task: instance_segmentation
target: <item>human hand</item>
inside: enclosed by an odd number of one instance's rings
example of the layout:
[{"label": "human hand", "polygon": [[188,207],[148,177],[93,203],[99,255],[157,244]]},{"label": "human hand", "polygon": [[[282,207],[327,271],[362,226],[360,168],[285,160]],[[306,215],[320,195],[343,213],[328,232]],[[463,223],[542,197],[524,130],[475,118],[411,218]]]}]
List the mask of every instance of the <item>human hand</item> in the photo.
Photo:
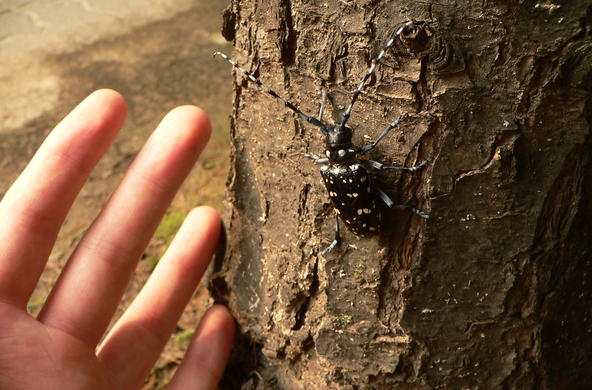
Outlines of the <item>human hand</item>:
[{"label": "human hand", "polygon": [[[127,108],[122,97],[112,90],[100,90],[90,95],[52,131],[24,171],[0,202],[0,389],[139,389],[160,354],[185,306],[192,295],[217,245],[221,224],[219,215],[211,208],[199,207],[189,214],[169,248],[140,293],[97,348],[122,296],[136,265],[172,198],[207,142],[211,130],[206,114],[194,106],[177,107],[165,117],[133,163],[119,186],[81,240],[65,267],[36,320],[27,313],[26,306],[37,283],[68,211],[92,169],[110,145],[124,122]],[[214,306],[204,315],[186,355],[171,384],[170,389],[215,389],[231,349],[234,335],[234,321],[224,306]]]}]

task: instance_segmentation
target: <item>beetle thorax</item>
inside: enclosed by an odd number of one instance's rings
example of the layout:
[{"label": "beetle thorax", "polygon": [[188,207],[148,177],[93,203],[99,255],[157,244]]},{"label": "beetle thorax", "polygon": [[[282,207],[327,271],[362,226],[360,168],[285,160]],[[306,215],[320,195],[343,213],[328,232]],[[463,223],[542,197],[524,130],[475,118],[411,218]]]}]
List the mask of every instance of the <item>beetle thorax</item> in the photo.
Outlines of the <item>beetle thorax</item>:
[{"label": "beetle thorax", "polygon": [[355,149],[352,142],[353,130],[346,126],[342,129],[337,125],[335,126],[326,127],[325,137],[326,155],[331,164],[341,164],[350,162],[355,159]]}]

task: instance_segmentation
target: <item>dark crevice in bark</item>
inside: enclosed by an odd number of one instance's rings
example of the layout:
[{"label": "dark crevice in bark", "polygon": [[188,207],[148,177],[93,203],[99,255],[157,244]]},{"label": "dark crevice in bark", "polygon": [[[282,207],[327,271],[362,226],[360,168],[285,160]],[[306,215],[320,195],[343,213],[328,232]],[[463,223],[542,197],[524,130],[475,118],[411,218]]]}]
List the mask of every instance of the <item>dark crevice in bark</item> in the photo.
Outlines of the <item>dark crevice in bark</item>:
[{"label": "dark crevice in bark", "polygon": [[[396,286],[394,286],[395,280],[397,274],[395,271],[396,266],[395,263],[395,251],[393,248],[399,240],[391,240],[391,237],[384,237],[385,240],[393,241],[393,245],[389,245],[388,250],[385,256],[386,260],[380,271],[379,283],[377,289],[378,300],[377,307],[377,312],[380,318],[386,314],[386,303],[395,296]],[[390,226],[386,226],[387,230]]]},{"label": "dark crevice in bark", "polygon": [[224,38],[229,42],[234,40],[236,33],[237,14],[234,11],[234,2],[233,2],[224,10],[222,18],[223,22],[222,23],[221,33]]},{"label": "dark crevice in bark", "polygon": [[308,199],[309,199],[309,195],[312,187],[310,184],[305,184],[302,188],[300,192],[298,207],[298,215],[301,220],[299,224],[299,226],[303,226],[303,223],[302,219],[307,218],[308,216],[306,212]]},{"label": "dark crevice in bark", "polygon": [[303,341],[301,346],[303,355],[304,354],[306,354],[314,350],[315,344],[313,335],[309,334],[304,341]]},{"label": "dark crevice in bark", "polygon": [[292,14],[291,0],[279,0],[280,18],[280,31],[284,33],[283,41],[281,45],[281,61],[285,67],[291,66],[295,63],[297,44],[297,33],[294,29]]},{"label": "dark crevice in bark", "polygon": [[452,178],[450,191],[440,193],[433,197],[434,199],[449,195],[455,192],[457,184],[463,179],[467,177],[479,174],[483,174],[491,168],[493,164],[500,164],[500,170],[502,174],[502,184],[510,184],[516,180],[518,173],[515,157],[516,153],[515,149],[520,136],[520,131],[506,130],[497,134],[494,142],[490,145],[486,145],[490,150],[487,159],[478,166],[470,169],[459,170]]},{"label": "dark crevice in bark", "polygon": [[262,352],[263,345],[252,340],[249,334],[244,334],[238,333],[233,348],[229,361],[225,369],[225,373],[218,387],[225,390],[244,389],[245,384],[250,383],[256,384],[261,382],[261,376],[257,371],[259,368],[262,360]]},{"label": "dark crevice in bark", "polygon": [[419,80],[416,82],[408,82],[411,86],[411,91],[414,96],[415,110],[418,114],[418,112],[424,111],[428,103],[429,96],[429,90],[426,84],[426,77],[427,65],[424,60],[421,63],[421,68]]},{"label": "dark crevice in bark", "polygon": [[[520,386],[521,381],[525,381],[526,373],[531,372],[533,382],[536,388],[555,388],[557,384],[573,366],[568,357],[567,351],[546,354],[548,361],[554,361],[549,368],[536,362],[543,347],[547,345],[546,349],[555,344],[555,337],[562,332],[545,331],[547,323],[557,322],[558,314],[549,315],[545,321],[544,306],[555,307],[545,303],[548,297],[555,299],[555,295],[562,292],[559,286],[565,283],[566,271],[572,267],[564,260],[577,260],[566,253],[562,255],[564,243],[575,241],[567,237],[573,235],[574,226],[586,226],[587,222],[576,224],[576,210],[581,210],[580,203],[584,178],[591,176],[583,173],[590,164],[590,134],[588,134],[586,143],[575,147],[568,155],[563,167],[549,191],[538,220],[534,241],[531,248],[515,257],[513,262],[519,266],[525,264],[506,300],[506,311],[520,320],[506,332],[505,339],[513,341],[534,339],[542,332],[543,344],[533,344],[528,349],[523,345],[517,349],[521,362],[505,380],[507,387]],[[557,372],[550,378],[551,384],[543,382],[538,378],[545,378],[545,372],[553,372],[557,364],[557,356],[562,356],[561,359],[568,367]],[[591,242],[588,238],[576,242]],[[575,299],[581,301],[581,296]],[[541,290],[538,294],[535,289]]]},{"label": "dark crevice in bark", "polygon": [[582,18],[582,27],[586,34],[590,36],[592,36],[592,5],[588,6],[588,7],[586,11],[586,15]]},{"label": "dark crevice in bark", "polygon": [[514,146],[520,134],[518,131],[507,130],[497,134],[496,138],[492,145],[489,146],[490,150],[489,157],[478,167],[467,170],[460,170],[453,178],[452,193],[455,189],[456,183],[468,176],[483,173],[491,167],[495,163],[500,162],[502,166],[501,170],[507,174],[503,181],[507,184],[513,182],[516,176],[515,167],[513,155],[514,153]]},{"label": "dark crevice in bark", "polygon": [[[574,160],[565,165],[576,170],[564,173],[576,176],[579,169],[587,179],[584,183],[567,179],[562,180],[572,188],[566,190],[571,204],[569,210],[556,206],[556,216],[546,216],[551,220],[547,222],[541,240],[548,244],[544,251],[534,256],[534,260],[539,264],[537,281],[541,287],[540,313],[542,348],[541,371],[547,373],[546,388],[556,388],[558,384],[566,379],[577,380],[571,372],[590,359],[588,351],[592,346],[590,339],[584,335],[592,325],[590,317],[590,305],[592,294],[589,289],[582,291],[573,289],[573,286],[589,286],[592,282],[589,254],[592,250],[592,241],[588,229],[592,206],[591,200],[592,183],[589,179],[592,173],[592,165],[589,157],[592,150],[589,145],[579,147],[573,156]],[[561,200],[556,197],[550,201]]]},{"label": "dark crevice in bark", "polygon": [[576,147],[569,153],[562,169],[549,191],[540,214],[535,232],[535,243],[532,248],[537,252],[549,250],[562,240],[562,236],[568,233],[573,218],[574,208],[581,194],[581,188],[583,177],[580,175],[588,158],[586,151],[580,147]]},{"label": "dark crevice in bark", "polygon": [[310,286],[308,291],[303,292],[297,296],[297,300],[303,301],[298,305],[301,305],[296,312],[295,317],[295,322],[291,329],[296,331],[302,328],[306,321],[306,316],[310,306],[311,302],[317,295],[320,283],[318,273],[318,258],[314,264],[312,272]]}]

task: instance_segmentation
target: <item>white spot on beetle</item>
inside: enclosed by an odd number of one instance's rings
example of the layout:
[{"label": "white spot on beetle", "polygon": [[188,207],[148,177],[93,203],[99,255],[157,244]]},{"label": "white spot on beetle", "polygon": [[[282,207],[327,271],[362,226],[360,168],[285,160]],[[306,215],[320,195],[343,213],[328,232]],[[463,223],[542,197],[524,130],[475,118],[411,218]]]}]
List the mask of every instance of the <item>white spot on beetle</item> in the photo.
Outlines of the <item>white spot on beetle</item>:
[{"label": "white spot on beetle", "polygon": [[369,227],[369,231],[376,231],[376,228],[372,227]]},{"label": "white spot on beetle", "polygon": [[366,208],[362,210],[364,211],[363,212],[366,214],[370,214],[371,212],[371,210]]},{"label": "white spot on beetle", "polygon": [[364,212],[363,211],[362,209],[358,209],[357,212],[358,215],[360,215]]},{"label": "white spot on beetle", "polygon": [[342,149],[338,150],[338,156],[340,157],[344,157],[346,155],[346,151]]},{"label": "white spot on beetle", "polygon": [[360,182],[363,183],[367,180],[367,177],[366,176],[362,176],[360,179]]},{"label": "white spot on beetle", "polygon": [[355,199],[356,196],[357,198],[359,194],[357,193],[353,193],[352,195]]}]

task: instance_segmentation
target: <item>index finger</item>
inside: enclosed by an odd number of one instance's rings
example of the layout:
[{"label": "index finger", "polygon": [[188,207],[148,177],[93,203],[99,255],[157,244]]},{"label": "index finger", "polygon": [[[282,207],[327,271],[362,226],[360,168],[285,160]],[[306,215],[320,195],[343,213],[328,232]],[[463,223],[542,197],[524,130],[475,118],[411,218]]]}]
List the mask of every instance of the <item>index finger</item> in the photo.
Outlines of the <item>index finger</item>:
[{"label": "index finger", "polygon": [[55,241],[60,228],[75,198],[96,164],[112,142],[124,122],[127,110],[123,97],[113,90],[100,90],[91,94],[60,122],[48,136],[23,172],[10,188],[0,203],[0,300],[24,308],[42,272]]}]

